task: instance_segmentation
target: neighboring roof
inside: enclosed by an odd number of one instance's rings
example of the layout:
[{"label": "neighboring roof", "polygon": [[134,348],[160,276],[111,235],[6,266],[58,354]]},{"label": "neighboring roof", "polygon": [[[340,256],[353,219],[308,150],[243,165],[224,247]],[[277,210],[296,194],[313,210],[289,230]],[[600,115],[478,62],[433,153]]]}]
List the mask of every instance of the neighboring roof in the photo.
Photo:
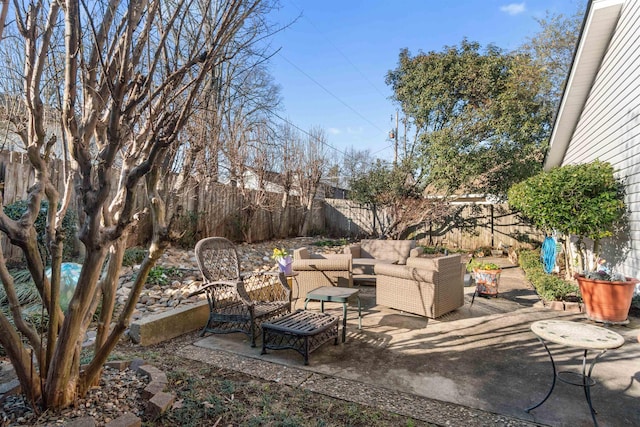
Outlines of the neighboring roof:
[{"label": "neighboring roof", "polygon": [[549,145],[544,164],[544,171],[561,165],[570,141],[583,109],[617,24],[624,0],[591,0],[588,5],[582,29],[567,82],[553,128]]}]

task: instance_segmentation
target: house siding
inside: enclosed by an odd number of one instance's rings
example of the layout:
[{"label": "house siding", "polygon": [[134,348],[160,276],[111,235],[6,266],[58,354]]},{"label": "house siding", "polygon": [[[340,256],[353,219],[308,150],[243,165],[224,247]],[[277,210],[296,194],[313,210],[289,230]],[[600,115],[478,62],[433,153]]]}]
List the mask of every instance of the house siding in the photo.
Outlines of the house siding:
[{"label": "house siding", "polygon": [[[628,276],[640,278],[640,0],[632,0],[624,3],[618,23],[566,152],[562,165],[585,163],[597,159],[611,163],[616,170],[617,175],[626,181],[626,202],[630,212],[629,229],[616,238],[608,242],[603,242],[603,257],[616,263],[621,262],[616,268]],[[629,251],[625,257],[619,257],[619,247],[626,241],[629,245]]]}]

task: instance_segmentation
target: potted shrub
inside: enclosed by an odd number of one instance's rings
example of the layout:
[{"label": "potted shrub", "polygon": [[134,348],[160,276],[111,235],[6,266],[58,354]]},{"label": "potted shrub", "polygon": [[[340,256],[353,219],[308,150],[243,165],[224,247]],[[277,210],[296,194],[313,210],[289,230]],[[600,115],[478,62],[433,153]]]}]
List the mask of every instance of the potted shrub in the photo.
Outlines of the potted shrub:
[{"label": "potted shrub", "polygon": [[[570,251],[570,236],[575,236],[578,253],[578,269],[573,275],[578,281],[588,317],[598,321],[611,322],[625,321],[630,307],[635,280],[619,275],[608,274],[607,280],[603,280],[606,276],[594,274],[602,264],[598,264],[600,245],[600,239],[613,236],[615,230],[626,217],[625,195],[623,182],[615,177],[613,168],[609,163],[598,161],[585,164],[564,166],[541,173],[511,187],[508,193],[508,199],[511,206],[519,211],[535,225],[546,232],[556,231],[564,235],[565,263],[569,269],[573,265],[568,258]],[[605,310],[597,306],[603,305],[615,307]],[[587,282],[599,289],[586,288]],[[592,241],[591,249],[587,246],[588,240]],[[620,291],[628,287],[632,290]],[[618,283],[623,283],[622,287],[618,287]]]},{"label": "potted shrub", "polygon": [[610,323],[626,323],[636,285],[639,280],[630,278],[618,273],[611,273],[605,265],[605,260],[600,260],[598,271],[581,274],[576,273],[575,277],[579,285],[582,298],[586,308],[587,317],[594,321]]}]

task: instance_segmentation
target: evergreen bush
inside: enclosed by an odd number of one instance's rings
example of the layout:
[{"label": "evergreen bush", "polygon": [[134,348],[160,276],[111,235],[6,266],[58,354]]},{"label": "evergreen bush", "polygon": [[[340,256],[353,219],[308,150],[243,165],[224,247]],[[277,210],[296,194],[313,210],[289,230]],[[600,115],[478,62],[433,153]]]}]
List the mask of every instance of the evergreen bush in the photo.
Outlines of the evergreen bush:
[{"label": "evergreen bush", "polygon": [[562,301],[579,296],[579,290],[578,285],[566,281],[555,275],[545,273],[543,265],[540,259],[540,250],[524,250],[519,252],[518,258],[520,267],[524,270],[526,277],[531,283],[540,297],[547,301]]}]

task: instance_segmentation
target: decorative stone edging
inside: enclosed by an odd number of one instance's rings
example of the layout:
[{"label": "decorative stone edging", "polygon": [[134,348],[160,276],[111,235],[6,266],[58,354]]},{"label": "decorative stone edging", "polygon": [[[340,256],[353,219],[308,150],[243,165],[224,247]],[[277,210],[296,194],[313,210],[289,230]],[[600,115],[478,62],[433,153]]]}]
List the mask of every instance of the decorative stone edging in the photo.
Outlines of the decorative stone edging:
[{"label": "decorative stone edging", "polygon": [[[105,366],[122,371],[123,370],[129,368],[141,375],[145,375],[149,377],[149,382],[145,388],[141,392],[142,398],[147,400],[147,404],[145,408],[145,415],[150,419],[156,419],[170,408],[176,397],[174,393],[169,393],[165,392],[168,381],[166,374],[162,371],[154,366],[146,363],[141,359],[137,359],[132,361],[113,361],[105,363]],[[141,426],[142,420],[138,417],[129,413],[124,414],[108,423],[104,427],[132,427]]]},{"label": "decorative stone edging", "polygon": [[557,311],[565,311],[573,313],[585,313],[584,304],[577,302],[555,301],[547,301],[543,300],[542,302],[544,307]]}]

